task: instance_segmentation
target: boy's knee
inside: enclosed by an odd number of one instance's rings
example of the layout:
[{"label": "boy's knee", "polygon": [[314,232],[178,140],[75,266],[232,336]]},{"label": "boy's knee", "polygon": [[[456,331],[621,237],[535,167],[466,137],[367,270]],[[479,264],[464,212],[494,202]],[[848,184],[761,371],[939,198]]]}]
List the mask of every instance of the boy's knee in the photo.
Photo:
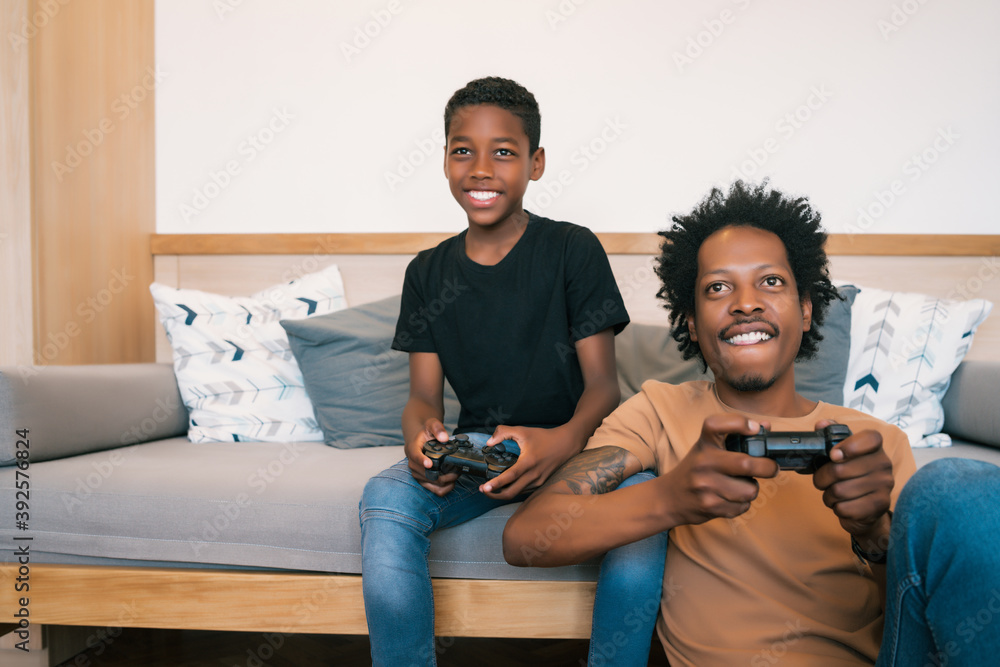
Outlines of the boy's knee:
[{"label": "boy's knee", "polygon": [[365,484],[359,503],[359,511],[363,519],[366,511],[379,510],[385,510],[392,511],[412,505],[408,500],[415,484],[410,482],[411,476],[408,470],[401,470],[393,467],[374,476]]}]

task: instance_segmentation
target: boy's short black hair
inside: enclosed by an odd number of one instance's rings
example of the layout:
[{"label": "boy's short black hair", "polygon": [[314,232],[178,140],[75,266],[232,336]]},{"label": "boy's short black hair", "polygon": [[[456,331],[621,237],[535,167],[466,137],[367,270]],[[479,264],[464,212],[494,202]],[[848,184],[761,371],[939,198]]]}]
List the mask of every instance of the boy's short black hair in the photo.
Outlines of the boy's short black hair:
[{"label": "boy's short black hair", "polygon": [[796,282],[800,301],[812,299],[812,327],[804,333],[796,360],[810,359],[816,352],[818,343],[823,338],[817,329],[823,322],[829,304],[832,300],[841,298],[829,278],[828,261],[824,246],[827,236],[820,226],[821,215],[813,210],[805,197],[790,198],[778,191],[767,188],[767,180],[755,187],[738,180],[731,186],[728,196],[716,187],[689,215],[672,217],[674,224],[669,230],[658,232],[664,238],[655,270],[663,285],[657,294],[670,314],[671,335],[677,341],[685,359],[697,356],[706,364],[698,343],[691,340],[688,328],[688,315],[694,313],[699,251],[702,244],[710,235],[727,226],[750,226],[773,233],[783,241]]},{"label": "boy's short black hair", "polygon": [[512,113],[520,119],[525,133],[529,139],[530,151],[533,156],[540,144],[540,111],[534,95],[515,81],[499,77],[492,76],[474,80],[455,92],[446,105],[444,116],[445,132],[446,138],[454,115],[462,107],[486,104],[496,106]]}]

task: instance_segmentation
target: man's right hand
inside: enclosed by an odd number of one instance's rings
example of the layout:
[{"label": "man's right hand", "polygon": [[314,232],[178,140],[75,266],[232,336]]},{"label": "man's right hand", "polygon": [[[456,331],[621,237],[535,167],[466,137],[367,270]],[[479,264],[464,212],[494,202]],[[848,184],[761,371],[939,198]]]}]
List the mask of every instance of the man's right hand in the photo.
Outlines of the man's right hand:
[{"label": "man's right hand", "polygon": [[756,434],[761,426],[758,422],[736,414],[724,413],[705,418],[699,439],[680,463],[665,476],[664,486],[670,499],[668,505],[674,515],[672,525],[700,524],[717,517],[733,518],[747,511],[759,492],[758,478],[773,478],[779,473],[778,464],[771,459],[754,457],[747,454],[727,451],[724,445],[725,437],[732,433],[750,435]]},{"label": "man's right hand", "polygon": [[437,480],[428,480],[425,473],[432,465],[432,461],[423,454],[423,447],[426,442],[433,440],[446,443],[449,439],[449,434],[440,420],[433,418],[427,420],[422,431],[405,445],[405,451],[412,476],[425,488],[439,496],[444,496],[452,491],[458,478],[457,473],[440,474]]}]

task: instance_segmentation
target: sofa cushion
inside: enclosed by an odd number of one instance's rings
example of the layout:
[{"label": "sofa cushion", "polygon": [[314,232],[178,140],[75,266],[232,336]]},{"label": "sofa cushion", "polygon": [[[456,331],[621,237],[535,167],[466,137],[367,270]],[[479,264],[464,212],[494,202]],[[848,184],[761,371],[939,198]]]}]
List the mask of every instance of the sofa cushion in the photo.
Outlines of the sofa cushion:
[{"label": "sofa cushion", "polygon": [[[31,513],[32,553],[47,562],[98,557],[117,560],[215,564],[246,567],[360,573],[359,499],[368,478],[403,458],[401,446],[338,450],[317,442],[279,443],[193,443],[182,437],[40,463],[32,463]],[[595,580],[596,564],[554,569],[518,568],[507,565],[502,557],[501,532],[515,505],[504,506],[464,524],[434,533],[429,559],[432,576],[510,579]],[[14,468],[0,469],[0,504],[13,508]],[[9,544],[15,533],[13,512],[0,514],[0,538]],[[0,559],[9,560],[13,553],[8,549]]]},{"label": "sofa cushion", "polygon": [[[402,297],[396,296],[325,315],[298,320],[281,320],[303,375],[305,386],[326,444],[340,448],[404,444],[400,425],[402,412],[409,395],[408,354],[390,348]],[[450,385],[445,381],[444,395],[446,428],[453,430],[459,413],[459,403]]]},{"label": "sofa cushion", "polygon": [[[667,326],[632,323],[616,337],[616,356],[622,401],[636,394],[644,381],[650,379],[677,384],[693,380],[712,379],[711,371],[703,372],[700,361],[695,358],[684,360]],[[824,337],[813,359],[795,362],[796,391],[809,398],[843,406],[843,390],[849,356],[852,306],[858,291],[852,284],[837,288],[843,299],[831,303],[820,331]]]},{"label": "sofa cushion", "polygon": [[194,442],[319,440],[322,436],[304,388],[302,376],[292,354],[284,331],[278,323],[281,318],[297,318],[346,308],[343,285],[337,265],[332,265],[320,271],[302,276],[286,284],[275,285],[247,297],[230,297],[192,289],[178,289],[155,283],[149,289],[172,347],[174,367],[182,398],[190,413],[189,438]]},{"label": "sofa cushion", "polygon": [[0,466],[15,464],[16,431],[27,429],[30,464],[131,444],[170,437],[186,432],[187,412],[181,401],[172,367],[168,364],[148,364],[0,367],[0,428],[6,436],[0,440]]},{"label": "sofa cushion", "polygon": [[953,374],[948,390],[942,402],[945,415],[944,430],[954,438],[968,440],[996,448],[1000,451],[1000,414],[995,407],[997,403],[996,399],[997,387],[1000,382],[1000,362],[977,360],[962,362]]},{"label": "sofa cushion", "polygon": [[847,405],[899,426],[907,435],[912,447],[947,446],[951,441],[949,436],[941,432],[944,422],[942,399],[948,389],[952,374],[971,347],[976,329],[990,313],[993,304],[982,299],[959,301],[936,298],[923,294],[886,291],[862,286],[853,308],[851,352],[844,392]]}]

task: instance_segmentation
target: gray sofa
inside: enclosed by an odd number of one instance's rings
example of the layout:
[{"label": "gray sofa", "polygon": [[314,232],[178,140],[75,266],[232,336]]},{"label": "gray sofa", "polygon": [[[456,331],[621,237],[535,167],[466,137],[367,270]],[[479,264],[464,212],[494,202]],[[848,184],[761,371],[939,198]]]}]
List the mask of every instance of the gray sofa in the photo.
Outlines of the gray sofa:
[{"label": "gray sofa", "polygon": [[[108,623],[113,611],[95,611],[87,595],[125,607],[139,598],[141,610],[116,625],[291,630],[302,628],[334,633],[364,632],[363,613],[354,608],[351,622],[340,626],[321,614],[298,626],[260,617],[244,623],[233,610],[241,588],[266,579],[232,579],[239,572],[267,573],[268,590],[280,590],[283,581],[314,589],[322,580],[281,579],[299,572],[347,574],[324,597],[325,605],[360,606],[356,577],[360,570],[358,500],[368,478],[403,457],[399,446],[338,449],[319,442],[277,443],[192,443],[185,437],[188,421],[171,364],[151,364],[58,367],[0,368],[0,426],[4,434],[0,460],[0,539],[4,543],[0,598],[3,610],[15,602],[12,581],[18,570],[14,538],[30,536],[30,561],[38,586],[33,589],[36,622],[66,624]],[[519,569],[504,563],[499,535],[514,506],[507,506],[434,536],[429,559],[432,576],[450,582],[451,610],[475,606],[474,593],[462,599],[465,582],[480,580],[492,581],[508,597],[497,601],[489,616],[503,616],[504,604],[522,605],[532,582],[585,582],[573,595],[585,598],[596,576],[597,562],[551,569]],[[963,362],[954,375],[945,399],[945,430],[956,440],[950,448],[915,450],[918,464],[949,455],[1000,462],[1000,362]],[[673,363],[658,369],[656,361],[667,344],[660,327],[633,325],[617,340],[619,371],[624,395],[634,393],[639,381],[650,374],[679,381],[699,373],[693,362]],[[486,630],[466,618],[448,626],[453,634],[479,635],[586,636],[589,610],[580,609],[576,621],[524,620],[534,625]],[[161,615],[165,596],[198,598],[198,577],[215,572],[213,594],[172,621]],[[26,527],[15,524],[17,481],[30,482]],[[27,430],[28,476],[18,475],[16,431]],[[192,586],[144,590],[143,571],[159,586],[174,574]],[[133,578],[127,592],[116,592],[124,573]],[[236,595],[229,609],[221,612],[226,595]],[[544,597],[562,589],[535,587]],[[502,582],[521,581],[517,589]]]}]

